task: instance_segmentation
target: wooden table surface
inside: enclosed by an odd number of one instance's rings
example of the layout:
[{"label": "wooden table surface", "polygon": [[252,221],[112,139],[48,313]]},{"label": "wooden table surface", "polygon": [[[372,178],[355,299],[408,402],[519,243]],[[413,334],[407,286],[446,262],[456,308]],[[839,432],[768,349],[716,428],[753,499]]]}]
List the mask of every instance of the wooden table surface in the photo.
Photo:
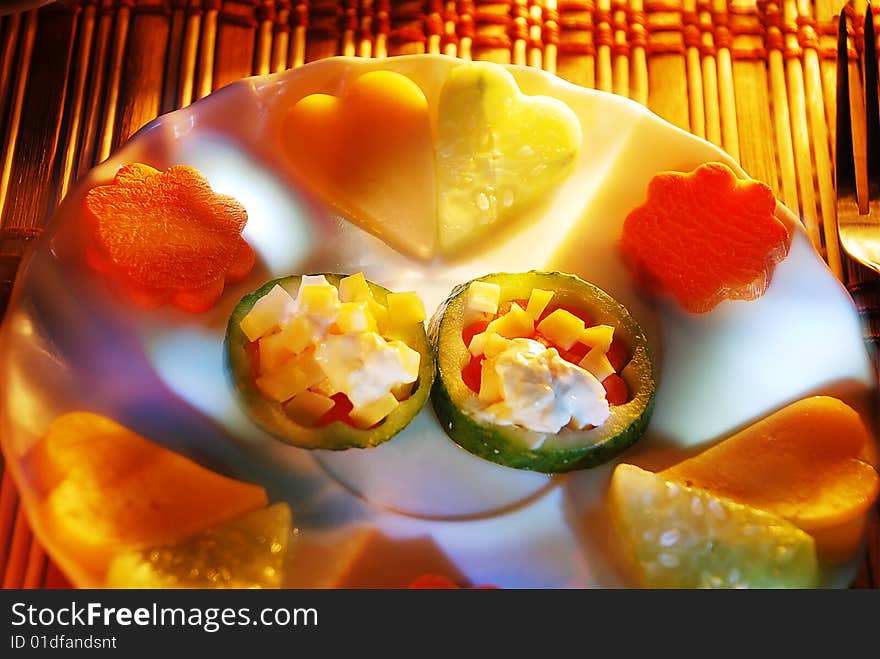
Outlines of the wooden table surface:
[{"label": "wooden table surface", "polygon": [[[337,54],[371,57],[430,52],[540,67],[581,85],[631,97],[673,123],[726,149],[750,175],[769,184],[784,203],[800,216],[812,241],[838,277],[850,288],[864,321],[865,338],[872,351],[880,338],[880,285],[873,275],[842,258],[835,232],[833,169],[836,22],[841,0],[513,0],[495,1],[455,0],[60,0],[43,8],[0,16],[0,307],[4,309],[22,253],[72,184],[151,118],[188,104],[241,77],[278,71]],[[64,587],[67,581],[50,562],[18,510],[15,486],[7,475],[0,486],[0,575],[3,587]],[[853,587],[880,588],[880,531],[874,524],[865,561]],[[851,40],[853,64],[862,39],[858,25]]]}]

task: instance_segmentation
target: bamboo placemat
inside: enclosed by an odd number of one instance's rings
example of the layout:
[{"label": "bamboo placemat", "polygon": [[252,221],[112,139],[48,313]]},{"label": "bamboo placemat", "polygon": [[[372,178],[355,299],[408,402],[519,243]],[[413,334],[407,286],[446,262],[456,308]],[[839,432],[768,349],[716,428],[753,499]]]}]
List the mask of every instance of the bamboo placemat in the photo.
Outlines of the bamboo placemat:
[{"label": "bamboo placemat", "polygon": [[[160,114],[185,105],[240,77],[278,71],[337,54],[378,57],[427,52],[540,67],[577,84],[625,95],[645,105],[665,119],[726,149],[752,177],[764,180],[803,221],[808,233],[835,273],[850,287],[863,315],[866,341],[880,342],[880,285],[875,277],[841,257],[834,224],[833,153],[836,23],[842,0],[337,0],[61,0],[37,10],[0,17],[0,309],[5,306],[23,248],[36,235],[71,184],[145,123]],[[63,587],[67,583],[36,542],[18,509],[15,487],[7,475],[0,485],[0,575],[3,587]],[[867,557],[854,586],[880,588],[880,530],[874,525]],[[852,61],[861,45],[861,28],[853,36]]]}]

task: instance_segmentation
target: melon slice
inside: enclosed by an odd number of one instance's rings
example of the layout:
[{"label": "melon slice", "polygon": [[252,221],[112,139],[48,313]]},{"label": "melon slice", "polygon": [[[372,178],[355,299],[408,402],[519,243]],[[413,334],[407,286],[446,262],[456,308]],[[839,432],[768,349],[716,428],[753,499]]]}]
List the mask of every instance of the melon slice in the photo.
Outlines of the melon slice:
[{"label": "melon slice", "polygon": [[450,73],[441,91],[438,108],[436,158],[438,201],[439,244],[442,254],[452,254],[463,248],[472,248],[474,242],[486,236],[547,194],[573,170],[582,139],[581,126],[575,113],[561,100],[543,96],[527,96],[521,93],[512,75],[501,66],[487,62],[474,62],[457,66]]},{"label": "melon slice", "polygon": [[706,491],[673,483],[658,475],[628,464],[621,464],[614,470],[609,499],[614,520],[641,584],[653,588],[814,588],[818,582],[818,567],[813,539],[788,521],[766,512],[712,495]]},{"label": "melon slice", "polygon": [[857,412],[838,399],[824,395],[798,400],[701,453],[662,472],[664,478],[700,488],[783,517],[809,532],[845,524],[863,515],[877,498],[880,481],[876,469],[858,458],[872,440]]},{"label": "melon slice", "polygon": [[267,495],[262,487],[222,476],[148,440],[106,417],[86,412],[72,412],[55,419],[45,436],[28,457],[29,467],[34,471],[45,495],[43,514],[48,522],[52,546],[95,572],[102,573],[114,555],[125,548],[169,544],[267,505]]},{"label": "melon slice", "polygon": [[118,556],[112,561],[108,574],[107,586],[118,588],[280,588],[283,579],[285,558],[291,532],[291,513],[286,503],[279,503],[247,515],[241,518],[206,530],[179,543],[142,549],[131,549]]}]

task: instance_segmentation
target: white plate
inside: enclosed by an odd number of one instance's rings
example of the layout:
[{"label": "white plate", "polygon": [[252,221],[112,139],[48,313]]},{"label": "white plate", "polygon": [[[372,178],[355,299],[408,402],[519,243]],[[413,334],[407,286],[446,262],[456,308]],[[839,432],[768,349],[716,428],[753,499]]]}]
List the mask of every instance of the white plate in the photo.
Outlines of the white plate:
[{"label": "white plate", "polygon": [[[283,445],[260,432],[239,410],[222,370],[222,337],[228,315],[239,297],[273,277],[306,271],[363,272],[390,289],[419,291],[430,312],[456,283],[490,272],[551,268],[573,273],[600,286],[626,305],[645,329],[658,358],[658,399],[648,433],[624,459],[661,466],[794,400],[816,393],[835,394],[859,409],[867,420],[874,384],[854,305],[797,228],[789,257],[778,266],[768,292],[756,302],[723,302],[711,313],[696,316],[650,306],[636,291],[616,247],[623,219],[644,197],[649,178],[662,170],[689,170],[706,161],[724,161],[745,175],[725,153],[663,121],[633,101],[575,86],[535,69],[509,67],[525,94],[548,94],[568,102],[582,122],[583,144],[575,170],[536,219],[493,249],[456,265],[411,261],[347,221],[334,219],[296,182],[279,147],[279,120],[294,100],[312,91],[333,91],[361,72],[383,68],[405,73],[423,88],[433,108],[445,74],[458,60],[428,55],[376,60],[342,58],[320,61],[297,70],[239,81],[186,108],[151,122],[71,192],[21,268],[0,340],[0,386],[3,392],[0,439],[39,537],[76,585],[101,585],[45,533],[35,492],[20,459],[58,414],[81,408],[103,413],[160,443],[227,473],[264,484],[273,498],[289,501],[299,530],[288,586],[328,585],[360,549],[369,544],[368,558],[354,568],[358,582],[395,585],[417,571],[444,569],[469,581],[511,587],[612,587],[625,585],[609,558],[603,503],[611,465],[556,478],[505,468],[473,457],[449,441],[428,405],[405,432],[383,446],[365,451],[310,452]],[[74,266],[65,242],[85,190],[110,180],[120,164],[139,161],[161,168],[185,163],[203,170],[216,190],[237,196],[250,215],[245,234],[262,261],[246,281],[226,292],[215,310],[197,316],[171,310],[141,312],[115,301],[101,279]],[[826,584],[844,585],[853,575],[852,564],[827,572]],[[794,228],[797,219],[780,206],[779,215]]]}]

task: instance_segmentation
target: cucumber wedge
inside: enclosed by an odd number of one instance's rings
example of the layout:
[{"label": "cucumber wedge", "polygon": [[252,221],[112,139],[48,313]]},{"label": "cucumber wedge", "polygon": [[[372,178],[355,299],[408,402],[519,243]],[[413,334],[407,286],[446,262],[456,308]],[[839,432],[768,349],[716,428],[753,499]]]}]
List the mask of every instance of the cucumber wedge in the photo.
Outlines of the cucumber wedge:
[{"label": "cucumber wedge", "polygon": [[538,448],[530,448],[537,433],[522,427],[496,425],[474,416],[476,396],[462,379],[462,370],[471,358],[462,338],[466,306],[466,293],[471,281],[456,287],[429,322],[429,338],[437,361],[438,373],[431,395],[433,406],[442,426],[451,439],[475,455],[506,466],[548,473],[562,472],[592,467],[606,462],[618,455],[640,438],[649,422],[654,402],[655,385],[652,361],[644,332],[623,306],[602,290],[574,276],[557,272],[530,272],[518,274],[496,273],[473,280],[498,284],[501,288],[501,301],[527,299],[534,288],[555,291],[551,304],[582,310],[594,323],[611,325],[628,348],[631,358],[619,374],[629,386],[630,400],[624,404],[611,407],[611,416],[601,426],[581,431],[566,429],[546,438]]},{"label": "cucumber wedge", "polygon": [[[420,354],[419,376],[411,395],[396,408],[377,427],[361,430],[338,420],[323,427],[309,427],[299,424],[284,412],[281,404],[264,396],[256,386],[252,370],[252,360],[247,348],[248,340],[240,328],[240,323],[257,301],[278,285],[295,297],[302,277],[297,275],[272,280],[257,290],[243,297],[235,307],[228,323],[224,346],[227,375],[243,409],[254,423],[277,439],[300,448],[339,450],[374,447],[389,440],[406,427],[428,400],[434,377],[435,367],[423,323],[414,323],[412,327],[391,337],[402,341]],[[374,300],[386,305],[388,290],[368,281]],[[328,281],[338,287],[340,280],[347,275],[325,274]]]}]

